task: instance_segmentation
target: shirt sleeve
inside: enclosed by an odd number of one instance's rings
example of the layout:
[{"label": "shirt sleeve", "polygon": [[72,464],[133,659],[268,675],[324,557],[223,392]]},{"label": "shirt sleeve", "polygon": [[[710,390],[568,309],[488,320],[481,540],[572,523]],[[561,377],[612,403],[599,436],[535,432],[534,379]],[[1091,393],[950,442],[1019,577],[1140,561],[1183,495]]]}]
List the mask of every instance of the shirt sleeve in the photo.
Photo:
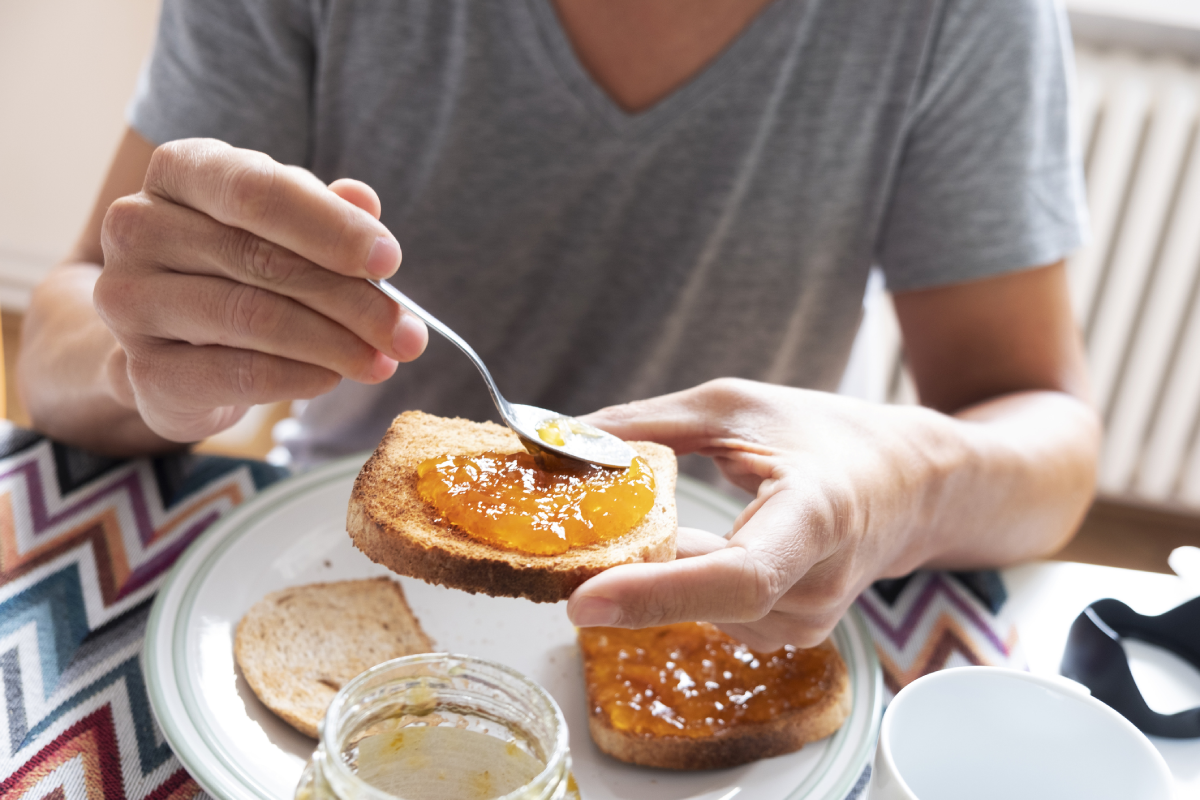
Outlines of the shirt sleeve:
[{"label": "shirt sleeve", "polygon": [[127,113],[129,125],[150,142],[158,144],[181,138],[212,137],[240,147],[262,151],[283,163],[307,166],[310,159],[310,109],[315,58],[312,35],[312,14],[302,3],[291,0],[164,0],[155,44]]},{"label": "shirt sleeve", "polygon": [[912,104],[907,132],[876,254],[892,292],[960,282],[1054,262],[1066,256],[1083,241],[1086,225],[1081,162],[1069,112],[1072,56],[1065,16],[1053,0],[948,0],[931,42],[926,67]]}]

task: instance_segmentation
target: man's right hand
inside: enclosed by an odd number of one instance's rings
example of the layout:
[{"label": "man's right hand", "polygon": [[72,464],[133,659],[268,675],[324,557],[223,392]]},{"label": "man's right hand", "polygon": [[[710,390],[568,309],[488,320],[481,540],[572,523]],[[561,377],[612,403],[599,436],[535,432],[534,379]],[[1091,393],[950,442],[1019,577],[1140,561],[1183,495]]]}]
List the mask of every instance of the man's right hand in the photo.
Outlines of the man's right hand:
[{"label": "man's right hand", "polygon": [[304,169],[277,164],[266,155],[207,139],[170,142],[154,149],[141,192],[113,201],[104,219],[101,238],[104,262],[93,293],[95,308],[117,340],[108,357],[106,374],[116,401],[136,411],[153,433],[178,443],[198,440],[231,426],[254,404],[313,397],[333,389],[342,377],[370,384],[390,378],[399,362],[417,358],[428,340],[424,325],[363,280],[391,276],[400,264],[401,247],[379,220],[380,203],[373,189],[357,181],[343,180],[327,186]]}]

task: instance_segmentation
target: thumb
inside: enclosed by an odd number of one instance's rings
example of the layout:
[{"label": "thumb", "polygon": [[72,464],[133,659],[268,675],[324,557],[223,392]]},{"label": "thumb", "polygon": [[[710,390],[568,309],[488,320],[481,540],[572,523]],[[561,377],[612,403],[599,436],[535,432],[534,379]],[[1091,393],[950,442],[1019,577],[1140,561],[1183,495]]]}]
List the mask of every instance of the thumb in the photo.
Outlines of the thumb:
[{"label": "thumb", "polygon": [[684,621],[751,622],[759,619],[770,610],[772,598],[768,583],[757,577],[765,574],[745,548],[726,546],[706,554],[664,563],[640,563],[617,566],[594,577],[578,588],[568,601],[567,612],[573,624],[582,627],[599,625],[631,628],[650,627]]},{"label": "thumb", "polygon": [[769,613],[777,601],[822,555],[818,542],[797,533],[796,522],[804,516],[777,493],[761,504],[751,518],[728,541],[711,534],[702,541],[689,533],[680,550],[690,550],[686,557],[665,563],[639,563],[616,566],[586,581],[570,597],[566,611],[574,624],[581,627],[604,625],[631,628],[649,627],[684,621],[705,621],[717,623],[746,623],[758,621]]}]

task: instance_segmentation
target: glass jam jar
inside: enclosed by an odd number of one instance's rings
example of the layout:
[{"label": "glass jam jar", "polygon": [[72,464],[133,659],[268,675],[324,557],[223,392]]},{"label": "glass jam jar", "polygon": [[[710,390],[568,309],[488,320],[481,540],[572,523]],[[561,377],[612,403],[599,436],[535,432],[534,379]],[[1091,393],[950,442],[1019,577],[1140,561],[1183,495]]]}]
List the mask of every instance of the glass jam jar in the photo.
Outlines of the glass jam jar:
[{"label": "glass jam jar", "polygon": [[387,661],[357,676],[336,694],[320,727],[318,747],[305,770],[296,791],[295,800],[491,800],[578,800],[578,793],[571,775],[567,725],[557,704],[543,688],[507,666],[473,657],[443,654],[423,654]]}]

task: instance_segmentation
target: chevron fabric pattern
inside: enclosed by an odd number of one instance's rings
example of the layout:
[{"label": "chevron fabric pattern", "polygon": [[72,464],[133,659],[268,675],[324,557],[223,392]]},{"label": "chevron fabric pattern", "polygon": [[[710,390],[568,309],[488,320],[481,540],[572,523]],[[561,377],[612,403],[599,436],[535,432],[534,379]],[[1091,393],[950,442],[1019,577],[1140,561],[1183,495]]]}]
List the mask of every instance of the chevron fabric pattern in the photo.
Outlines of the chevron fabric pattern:
[{"label": "chevron fabric pattern", "polygon": [[164,741],[150,707],[139,657],[151,599],[176,556],[222,514],[283,475],[266,464],[184,454],[156,459],[112,460],[60,446],[30,432],[0,425],[0,672],[4,693],[0,711],[0,798],[39,800],[183,800],[201,793]]},{"label": "chevron fabric pattern", "polygon": [[981,665],[1026,669],[1027,665],[1018,645],[1016,627],[1003,618],[1004,588],[995,572],[966,573],[922,572],[901,579],[878,582],[859,598],[857,605],[867,622],[881,663],[888,699],[915,679],[938,670],[956,666]]}]

